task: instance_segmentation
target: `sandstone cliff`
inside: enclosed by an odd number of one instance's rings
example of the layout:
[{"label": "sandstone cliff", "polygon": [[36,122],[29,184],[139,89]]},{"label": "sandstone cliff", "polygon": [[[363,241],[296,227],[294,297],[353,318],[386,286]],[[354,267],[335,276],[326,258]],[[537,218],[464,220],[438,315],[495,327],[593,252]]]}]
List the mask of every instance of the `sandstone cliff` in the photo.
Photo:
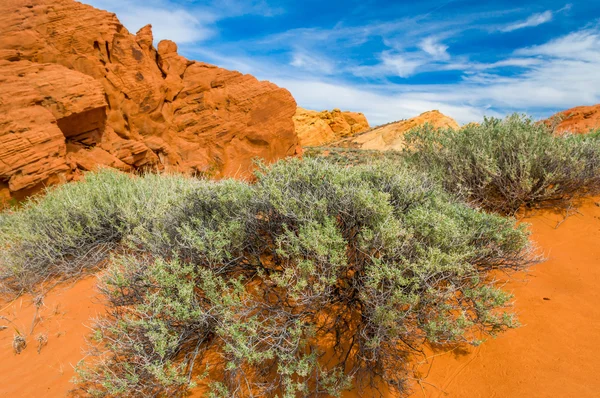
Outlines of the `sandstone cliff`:
[{"label": "sandstone cliff", "polygon": [[414,128],[428,123],[437,128],[450,128],[459,129],[458,123],[453,119],[436,110],[423,113],[411,119],[400,121],[377,127],[366,132],[339,141],[332,144],[332,146],[376,150],[401,150],[404,146],[404,134]]},{"label": "sandstone cliff", "polygon": [[549,125],[553,125],[557,119],[563,119],[556,126],[556,131],[559,133],[569,132],[574,133],[589,133],[591,130],[600,129],[600,104],[591,106],[581,106],[569,109],[558,113],[545,121],[543,121]]},{"label": "sandstone cliff", "polygon": [[311,110],[307,110],[299,107],[296,111],[294,118],[295,128],[301,146],[321,146],[364,131],[369,130],[369,125],[365,116],[361,113],[347,112],[343,112],[338,109],[320,112]]},{"label": "sandstone cliff", "polygon": [[70,0],[3,0],[0,6],[0,197],[24,195],[48,183],[70,180],[82,170],[89,170],[101,164],[126,170],[145,168],[162,170],[166,168],[188,173],[206,173],[217,177],[249,174],[254,156],[272,161],[295,153],[298,143],[292,118],[297,105],[289,92],[269,82],[259,81],[253,77],[199,62],[190,61],[177,54],[177,46],[172,41],[161,41],[155,49],[150,25],[144,27],[135,35],[130,34],[113,14]]}]

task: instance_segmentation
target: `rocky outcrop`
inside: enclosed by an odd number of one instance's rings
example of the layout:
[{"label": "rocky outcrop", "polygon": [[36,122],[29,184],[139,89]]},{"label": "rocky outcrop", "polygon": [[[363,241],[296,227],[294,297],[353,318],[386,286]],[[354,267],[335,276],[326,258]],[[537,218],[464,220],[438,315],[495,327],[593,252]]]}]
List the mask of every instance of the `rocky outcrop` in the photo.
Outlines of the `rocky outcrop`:
[{"label": "rocky outcrop", "polygon": [[423,113],[416,117],[406,120],[391,123],[377,127],[361,134],[356,135],[334,143],[331,146],[376,150],[400,150],[404,148],[404,134],[413,129],[428,123],[436,128],[452,128],[457,129],[460,127],[456,121],[436,110]]},{"label": "rocky outcrop", "polygon": [[0,181],[4,181],[10,193],[32,188],[53,176],[66,176],[73,168],[67,158],[67,142],[76,147],[96,144],[101,133],[105,129],[107,104],[101,84],[91,77],[55,64],[39,64],[26,61],[0,61],[0,144]]},{"label": "rocky outcrop", "polygon": [[134,35],[130,34],[115,15],[71,0],[5,0],[0,3],[0,76],[1,80],[0,163],[0,193],[8,190],[14,194],[54,180],[65,181],[76,177],[80,170],[90,170],[101,164],[125,170],[145,168],[207,174],[217,177],[248,175],[254,157],[271,161],[296,153],[298,142],[292,118],[297,105],[289,92],[269,82],[200,62],[189,61],[178,54],[176,43],[162,40],[154,49],[151,27],[147,25]]},{"label": "rocky outcrop", "polygon": [[343,112],[338,109],[330,111],[325,110],[321,112],[303,109],[299,107],[296,111],[294,118],[295,129],[301,146],[321,146],[358,133],[368,130],[369,126],[367,119],[362,113],[357,113],[345,111]]},{"label": "rocky outcrop", "polygon": [[578,134],[590,132],[592,130],[600,129],[600,104],[590,106],[581,106],[560,112],[543,122],[550,126],[555,126],[555,131],[559,133],[564,133],[568,132]]}]

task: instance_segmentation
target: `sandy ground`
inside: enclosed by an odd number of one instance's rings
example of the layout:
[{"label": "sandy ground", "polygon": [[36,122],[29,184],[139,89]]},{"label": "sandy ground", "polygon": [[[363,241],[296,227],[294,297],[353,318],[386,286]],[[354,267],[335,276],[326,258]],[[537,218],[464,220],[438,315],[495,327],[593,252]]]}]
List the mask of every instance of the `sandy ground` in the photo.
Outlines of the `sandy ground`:
[{"label": "sandy ground", "polygon": [[572,215],[556,228],[564,216],[545,212],[523,220],[531,224],[532,238],[549,260],[532,268],[528,275],[515,275],[506,287],[515,294],[515,305],[522,327],[505,333],[464,354],[449,353],[430,358],[426,366],[431,368],[422,389],[416,386],[414,397],[467,397],[472,398],[543,397],[600,397],[600,391],[600,274],[600,207],[594,203],[600,201],[599,197],[594,201],[587,201],[579,210],[579,214]]},{"label": "sandy ground", "polygon": [[[85,341],[84,336],[90,332],[91,318],[95,317],[104,309],[97,298],[96,277],[89,277],[76,283],[57,287],[47,294],[36,318],[36,323],[30,335],[31,327],[36,308],[30,297],[19,298],[14,303],[0,303],[1,315],[12,321],[0,320],[0,325],[9,327],[0,331],[0,397],[20,398],[64,397],[74,386],[70,381],[75,374],[74,367],[83,356]],[[26,337],[27,346],[18,356],[14,353],[12,345],[15,328]],[[38,343],[36,339],[40,334],[46,335],[47,341],[38,354]]]},{"label": "sandy ground", "polygon": [[[460,352],[454,351],[432,353],[421,368],[426,380],[415,387],[413,397],[466,397],[470,398],[551,397],[600,397],[600,274],[600,207],[595,204],[599,199],[589,201],[556,228],[564,216],[543,211],[525,220],[531,224],[532,238],[548,258],[546,262],[535,266],[527,275],[513,275],[506,288],[514,293],[516,310],[523,326],[488,341],[479,347]],[[90,277],[74,284],[55,288],[45,298],[31,335],[30,330],[35,311],[31,297],[24,297],[12,303],[0,302],[0,314],[14,323],[0,320],[0,326],[9,326],[0,332],[0,397],[64,397],[73,386],[69,381],[74,375],[73,366],[83,357],[84,335],[89,332],[90,319],[102,311],[94,286],[97,279]],[[19,356],[13,353],[12,343],[15,327],[26,336],[28,345]],[[36,337],[40,334],[47,335],[47,343],[38,354]]]}]

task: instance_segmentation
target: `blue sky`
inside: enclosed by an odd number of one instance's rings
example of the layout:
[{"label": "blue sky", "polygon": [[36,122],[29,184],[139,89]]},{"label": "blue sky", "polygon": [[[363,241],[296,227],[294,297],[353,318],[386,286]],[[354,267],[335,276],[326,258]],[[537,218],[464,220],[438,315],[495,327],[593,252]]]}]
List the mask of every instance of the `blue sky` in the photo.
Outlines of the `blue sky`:
[{"label": "blue sky", "polygon": [[422,0],[403,1],[355,0],[337,1],[235,0],[82,0],[88,4],[114,12],[132,33],[149,22],[153,25],[155,40],[170,39],[178,43],[180,55],[251,74],[289,89],[300,106],[317,110],[337,108],[364,112],[372,125],[411,117],[428,110],[437,109],[463,123],[481,120],[483,115],[500,116],[516,111],[542,117],[573,106],[600,103],[600,0],[557,1],[473,0],[440,1]]}]

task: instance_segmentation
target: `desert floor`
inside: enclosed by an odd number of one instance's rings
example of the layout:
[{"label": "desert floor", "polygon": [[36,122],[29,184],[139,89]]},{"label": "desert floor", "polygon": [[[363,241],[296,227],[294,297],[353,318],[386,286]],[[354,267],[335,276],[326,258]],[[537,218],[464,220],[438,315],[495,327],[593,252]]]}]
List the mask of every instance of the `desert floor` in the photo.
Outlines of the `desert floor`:
[{"label": "desert floor", "polygon": [[[413,397],[503,397],[597,397],[599,392],[600,346],[600,198],[587,200],[563,222],[564,214],[547,211],[537,211],[523,220],[531,225],[532,239],[548,260],[535,266],[527,273],[511,275],[505,288],[515,294],[515,307],[523,326],[487,341],[480,347],[430,353],[419,361],[424,380],[414,385]],[[39,310],[31,333],[36,308],[31,297],[26,296],[11,302],[0,302],[0,314],[13,323],[2,320],[0,324],[9,327],[0,331],[0,397],[63,397],[73,386],[69,381],[74,375],[74,365],[83,357],[84,337],[90,330],[91,318],[101,313],[102,306],[95,288],[96,277],[89,277],[75,283],[59,286],[49,292]],[[27,336],[27,347],[19,356],[13,352],[12,343],[16,330]],[[39,345],[35,338],[45,334],[47,341],[38,354]]]}]

